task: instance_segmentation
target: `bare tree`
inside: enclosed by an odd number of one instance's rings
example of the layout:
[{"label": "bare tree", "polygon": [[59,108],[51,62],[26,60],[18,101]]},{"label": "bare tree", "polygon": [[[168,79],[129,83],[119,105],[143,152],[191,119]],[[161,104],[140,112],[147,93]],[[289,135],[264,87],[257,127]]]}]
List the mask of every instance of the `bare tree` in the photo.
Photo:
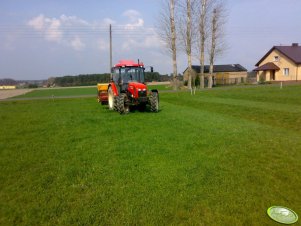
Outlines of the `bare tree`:
[{"label": "bare tree", "polygon": [[180,19],[177,22],[177,28],[179,40],[179,49],[186,53],[188,65],[187,71],[188,77],[188,88],[191,89],[192,85],[192,37],[193,39],[192,30],[193,32],[192,25],[192,9],[191,0],[187,0],[183,1],[179,1],[179,5],[177,13],[177,17]]},{"label": "bare tree", "polygon": [[213,82],[212,78],[213,76],[213,70],[214,62],[215,58],[223,52],[226,48],[223,41],[223,25],[225,24],[226,14],[224,5],[220,2],[215,5],[213,9],[212,15],[211,26],[211,39],[209,57],[210,64],[208,80],[208,88],[212,88]]},{"label": "bare tree", "polygon": [[201,89],[204,88],[204,74],[205,56],[205,44],[207,37],[206,24],[207,26],[207,17],[208,7],[207,0],[201,0],[200,15],[199,24],[199,28],[200,46],[200,87]]},{"label": "bare tree", "polygon": [[191,52],[192,38],[191,30],[192,28],[191,11],[191,2],[190,0],[186,0],[187,16],[187,21],[186,28],[187,26],[186,33],[186,51],[188,62],[188,73],[189,77],[188,84],[188,88],[192,89],[191,88],[191,82],[192,64]]},{"label": "bare tree", "polygon": [[175,13],[175,2],[174,0],[170,0],[170,21],[171,39],[172,56],[173,68],[173,86],[174,90],[177,90],[178,86],[177,75],[178,75],[177,70],[177,65],[176,42],[176,36],[175,19],[174,15]]},{"label": "bare tree", "polygon": [[169,54],[171,54],[172,60],[173,75],[172,73],[173,78],[172,82],[173,88],[175,91],[178,87],[178,81],[177,74],[178,76],[177,65],[177,47],[176,43],[177,39],[176,33],[175,12],[175,6],[176,8],[175,0],[163,0],[162,2],[162,6],[160,14],[157,21],[157,32],[162,42],[164,43]]},{"label": "bare tree", "polygon": [[176,36],[175,15],[175,0],[164,0],[162,3],[162,7],[161,12],[158,19],[158,24],[157,31],[160,38],[166,46],[167,50],[168,50],[172,57],[173,73],[173,78],[172,85],[173,83],[173,88],[175,91],[178,87],[177,68],[177,48],[176,41],[177,37]]}]

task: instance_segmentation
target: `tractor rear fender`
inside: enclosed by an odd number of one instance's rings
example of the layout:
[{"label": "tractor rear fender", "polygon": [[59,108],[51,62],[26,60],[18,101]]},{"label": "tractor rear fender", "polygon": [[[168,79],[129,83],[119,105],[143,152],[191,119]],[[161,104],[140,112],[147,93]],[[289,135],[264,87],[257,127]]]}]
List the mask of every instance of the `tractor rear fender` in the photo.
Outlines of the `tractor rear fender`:
[{"label": "tractor rear fender", "polygon": [[108,87],[108,88],[112,87],[111,88],[114,94],[114,96],[118,96],[119,94],[118,95],[118,90],[115,84],[116,83],[110,83]]}]

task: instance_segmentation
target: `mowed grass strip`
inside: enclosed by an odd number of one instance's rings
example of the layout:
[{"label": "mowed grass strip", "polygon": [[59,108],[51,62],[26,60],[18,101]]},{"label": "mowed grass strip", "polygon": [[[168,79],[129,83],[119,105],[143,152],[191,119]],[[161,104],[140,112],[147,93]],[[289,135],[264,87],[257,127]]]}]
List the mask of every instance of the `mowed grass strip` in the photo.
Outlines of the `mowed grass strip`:
[{"label": "mowed grass strip", "polygon": [[66,88],[53,88],[37,89],[23,95],[17,96],[13,98],[21,98],[40,97],[51,97],[70,96],[90,95],[97,95],[97,90],[96,86],[94,87],[86,87]]},{"label": "mowed grass strip", "polygon": [[[94,87],[83,87],[57,88],[53,88],[37,89],[25,94],[13,97],[14,98],[31,98],[31,97],[35,98],[42,97],[53,97],[72,96],[93,95],[96,97],[97,93],[97,88],[96,86]],[[166,85],[149,85],[148,88],[151,89],[157,89],[161,91],[165,90],[169,90],[173,89],[170,86]]]},{"label": "mowed grass strip", "polygon": [[[165,93],[160,95],[160,105],[161,109],[160,113],[136,112],[121,116],[96,103],[95,98],[1,102],[0,107],[0,118],[2,123],[0,133],[1,168],[0,179],[1,185],[0,196],[1,206],[0,225],[167,225],[274,225],[265,212],[272,205],[281,205],[289,207],[299,213],[301,209],[301,176],[300,85],[281,90],[277,87],[265,87],[241,89],[214,90],[205,92],[199,92],[194,97],[187,93]],[[283,94],[286,98],[280,101]]]}]

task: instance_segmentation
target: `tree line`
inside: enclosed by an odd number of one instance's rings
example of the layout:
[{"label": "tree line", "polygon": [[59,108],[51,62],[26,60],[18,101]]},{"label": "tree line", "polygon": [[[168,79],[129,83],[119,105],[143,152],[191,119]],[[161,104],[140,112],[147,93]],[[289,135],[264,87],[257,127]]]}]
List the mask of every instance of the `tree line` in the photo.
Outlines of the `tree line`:
[{"label": "tree line", "polygon": [[3,78],[5,79],[0,79],[0,85],[17,85],[17,82],[15,80],[8,78]]},{"label": "tree line", "polygon": [[200,88],[204,88],[204,69],[205,61],[209,62],[210,66],[208,81],[208,88],[212,88],[213,65],[217,55],[218,55],[225,49],[223,39],[223,28],[226,20],[225,5],[224,1],[220,0],[163,0],[162,8],[158,20],[158,33],[162,41],[164,42],[167,49],[171,55],[173,70],[173,85],[174,89],[178,89],[177,66],[177,55],[179,51],[184,52],[187,57],[188,73],[188,87],[191,88],[195,84],[194,80],[197,79],[192,77],[192,58],[198,59],[201,66],[201,71],[199,77]]},{"label": "tree line", "polygon": [[[109,73],[106,73],[102,74],[83,74],[74,76],[66,75],[68,76],[56,77],[52,77],[48,78],[47,85],[48,86],[60,86],[64,87],[75,86],[84,86],[95,85],[98,83],[106,83],[110,82],[111,78]],[[159,82],[166,81],[170,81],[170,76],[166,75],[162,75],[158,72],[145,72],[145,81],[148,82],[156,81]]]},{"label": "tree line", "polygon": [[69,75],[60,77],[53,77],[49,78],[47,82],[47,86],[60,86],[64,87],[75,86],[85,86],[94,85],[98,83],[105,83],[110,81],[110,75],[109,73],[105,73],[103,74],[82,74],[74,76]]}]

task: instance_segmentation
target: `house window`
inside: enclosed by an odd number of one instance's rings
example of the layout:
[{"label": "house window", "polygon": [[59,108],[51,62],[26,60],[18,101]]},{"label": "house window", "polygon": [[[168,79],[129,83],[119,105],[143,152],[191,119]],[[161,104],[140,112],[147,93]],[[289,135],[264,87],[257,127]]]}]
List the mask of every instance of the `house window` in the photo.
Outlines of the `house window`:
[{"label": "house window", "polygon": [[277,62],[279,61],[279,56],[274,56],[274,61]]},{"label": "house window", "polygon": [[288,76],[289,74],[289,68],[284,68],[283,71],[283,75]]}]

